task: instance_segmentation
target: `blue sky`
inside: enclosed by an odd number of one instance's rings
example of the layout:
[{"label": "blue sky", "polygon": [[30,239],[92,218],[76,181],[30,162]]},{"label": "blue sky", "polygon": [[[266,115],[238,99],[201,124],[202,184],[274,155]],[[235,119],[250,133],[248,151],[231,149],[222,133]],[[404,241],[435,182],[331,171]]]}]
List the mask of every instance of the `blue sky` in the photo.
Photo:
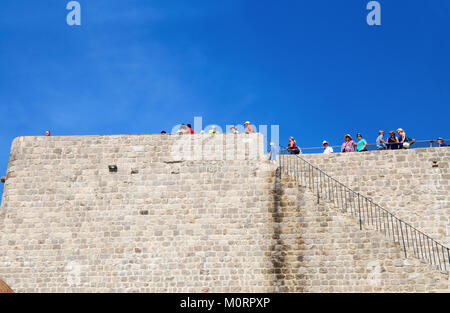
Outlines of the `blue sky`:
[{"label": "blue sky", "polygon": [[342,143],[344,133],[362,132],[369,142],[374,142],[379,129],[404,128],[409,136],[419,139],[450,137],[448,123],[450,96],[450,0],[380,0],[382,11],[382,26],[368,27],[366,20],[368,0],[327,1],[295,0],[270,1],[266,0],[79,0],[82,7],[82,27],[69,27],[66,23],[66,0],[46,0],[32,1],[2,0],[0,11],[0,107],[2,131],[0,135],[0,175],[6,174],[11,141],[18,136],[41,135],[49,128],[53,135],[138,134],[159,133],[162,129],[169,130],[176,124],[193,122],[194,116],[203,116],[203,124],[239,124],[248,119],[255,124],[280,125],[280,138],[283,145],[292,134],[303,147],[319,146],[325,138],[333,145]]}]

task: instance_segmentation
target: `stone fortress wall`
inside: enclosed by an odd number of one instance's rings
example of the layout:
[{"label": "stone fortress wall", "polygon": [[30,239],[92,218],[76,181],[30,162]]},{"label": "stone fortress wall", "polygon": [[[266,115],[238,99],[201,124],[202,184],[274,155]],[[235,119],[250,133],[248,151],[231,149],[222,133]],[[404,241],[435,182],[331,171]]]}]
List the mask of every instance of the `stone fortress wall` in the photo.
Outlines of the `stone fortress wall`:
[{"label": "stone fortress wall", "polygon": [[[277,174],[277,163],[268,161],[264,155],[264,137],[260,134],[199,135],[143,135],[52,137],[20,137],[13,141],[0,214],[0,277],[17,292],[354,292],[449,291],[448,275],[415,259],[405,259],[399,248],[377,233],[368,230],[360,231],[356,222],[327,203],[316,204],[312,193],[285,176],[280,180]],[[442,169],[449,155],[432,149],[421,152],[437,160]],[[448,199],[429,197],[433,206],[447,205],[439,219],[448,219]],[[433,180],[443,186],[446,180],[448,197],[448,172]],[[407,157],[417,151],[399,151]],[[328,172],[330,163],[324,160],[323,169]]]},{"label": "stone fortress wall", "polygon": [[450,246],[450,147],[421,149],[376,151],[360,153],[343,153],[328,155],[321,154],[307,155],[302,155],[302,157],[342,183],[374,201],[381,206],[430,236],[449,248]]}]

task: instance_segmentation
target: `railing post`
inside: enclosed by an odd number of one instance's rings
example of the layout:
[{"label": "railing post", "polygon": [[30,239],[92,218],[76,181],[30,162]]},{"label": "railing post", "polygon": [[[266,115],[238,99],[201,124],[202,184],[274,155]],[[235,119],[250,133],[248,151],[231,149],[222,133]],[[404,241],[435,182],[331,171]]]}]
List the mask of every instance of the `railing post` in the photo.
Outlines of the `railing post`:
[{"label": "railing post", "polygon": [[429,240],[427,235],[427,244],[429,256],[430,263],[433,264],[433,261],[431,257],[431,251],[429,245]]},{"label": "railing post", "polygon": [[282,159],[281,161],[282,157],[282,153],[281,153],[278,155],[279,159],[279,171],[278,175],[281,180],[282,163]]},{"label": "railing post", "polygon": [[435,243],[438,256],[439,266],[439,267],[442,272],[442,267],[440,258],[439,253],[438,244],[436,241]]},{"label": "railing post", "polygon": [[447,249],[447,253],[449,265],[449,269],[450,267],[450,250],[448,247]]},{"label": "railing post", "polygon": [[330,177],[327,177],[327,184],[328,188],[327,192],[328,194],[328,198],[331,202],[331,198],[330,185]]},{"label": "railing post", "polygon": [[[418,247],[420,250],[420,255],[422,259],[424,258],[423,253],[422,245],[420,237],[420,232],[419,234]],[[415,230],[415,235],[416,241],[417,243],[417,230]]]},{"label": "railing post", "polygon": [[400,227],[402,239],[404,249],[405,255],[405,259],[407,256],[406,249],[404,239],[402,227],[402,223],[400,221]]},{"label": "railing post", "polygon": [[379,228],[379,224],[378,213],[379,213],[376,204],[375,206],[375,217],[376,229],[381,231],[381,224],[380,226]]},{"label": "railing post", "polygon": [[321,175],[320,171],[316,171],[318,172],[317,175],[317,204],[321,203],[320,202],[320,188],[321,190],[320,179]]},{"label": "railing post", "polygon": [[360,195],[358,192],[358,204],[359,218],[360,230],[362,230],[362,223],[361,214],[360,199]]},{"label": "railing post", "polygon": [[432,248],[431,250],[433,253],[433,257],[434,265],[437,265],[435,254],[433,245],[433,241],[430,237],[426,236],[431,240],[432,244]]}]

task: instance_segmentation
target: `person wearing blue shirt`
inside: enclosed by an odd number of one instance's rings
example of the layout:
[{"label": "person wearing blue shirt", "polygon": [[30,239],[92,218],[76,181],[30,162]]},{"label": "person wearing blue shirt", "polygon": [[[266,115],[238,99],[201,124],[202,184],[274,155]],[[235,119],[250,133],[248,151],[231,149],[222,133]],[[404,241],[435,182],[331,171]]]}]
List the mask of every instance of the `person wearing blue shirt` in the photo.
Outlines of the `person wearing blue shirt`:
[{"label": "person wearing blue shirt", "polygon": [[385,150],[387,149],[386,142],[384,139],[384,134],[385,134],[383,130],[380,130],[379,132],[379,136],[377,137],[376,142],[377,150]]},{"label": "person wearing blue shirt", "polygon": [[[437,147],[447,147],[450,146],[444,143],[444,139],[441,137],[440,136],[437,140]],[[433,147],[433,142],[435,141],[431,141],[430,147]]]},{"label": "person wearing blue shirt", "polygon": [[271,150],[269,152],[269,160],[276,160],[277,157],[279,153],[279,149],[278,145],[275,145],[272,141],[270,144]]},{"label": "person wearing blue shirt", "polygon": [[358,152],[367,151],[367,141],[364,139],[360,133],[358,133],[357,136],[358,141],[357,146],[357,150]]}]

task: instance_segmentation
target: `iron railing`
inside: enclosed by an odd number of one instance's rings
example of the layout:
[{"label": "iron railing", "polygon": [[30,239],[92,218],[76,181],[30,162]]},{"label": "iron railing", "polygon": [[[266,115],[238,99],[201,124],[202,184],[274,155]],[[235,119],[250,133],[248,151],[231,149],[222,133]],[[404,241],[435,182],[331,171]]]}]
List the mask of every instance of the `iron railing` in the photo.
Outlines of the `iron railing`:
[{"label": "iron railing", "polygon": [[[438,147],[437,140],[419,140],[410,145],[409,149],[421,148],[425,148]],[[323,153],[325,147],[299,147],[302,154],[314,154]],[[378,149],[377,145],[373,143],[367,145],[366,149],[369,151],[377,151]],[[341,153],[341,145],[334,145],[330,148],[333,148],[333,153]],[[387,150],[398,149],[396,142],[391,144],[387,144]],[[445,139],[443,143],[448,144],[450,141],[450,139]],[[356,152],[356,146],[355,149]]]},{"label": "iron railing", "polygon": [[279,175],[283,172],[293,178],[301,185],[310,188],[317,197],[318,204],[322,198],[331,201],[344,212],[348,212],[353,217],[357,217],[361,231],[364,225],[371,226],[381,232],[395,243],[399,244],[404,253],[405,257],[410,254],[439,268],[442,272],[449,273],[450,269],[450,250],[435,240],[406,222],[398,218],[393,214],[374,202],[370,199],[351,189],[330,176],[298,155],[292,155],[282,148],[278,157],[280,170]]}]

